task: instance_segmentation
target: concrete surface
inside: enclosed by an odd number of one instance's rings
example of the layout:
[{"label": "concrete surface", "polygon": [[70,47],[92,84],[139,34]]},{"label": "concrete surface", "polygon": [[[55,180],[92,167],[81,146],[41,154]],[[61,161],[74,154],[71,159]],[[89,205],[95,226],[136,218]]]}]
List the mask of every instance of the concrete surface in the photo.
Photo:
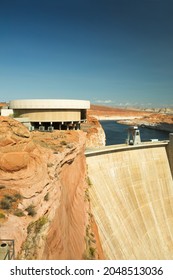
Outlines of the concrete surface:
[{"label": "concrete surface", "polygon": [[107,259],[173,259],[173,183],[165,145],[155,145],[148,147],[144,146],[133,147],[109,152],[91,154],[87,156],[88,173],[92,184],[90,188],[91,206],[98,228],[104,253]]},{"label": "concrete surface", "polygon": [[85,100],[79,100],[61,99],[25,99],[21,100],[14,100],[10,101],[9,105],[11,109],[45,109],[43,108],[50,109],[89,109],[90,107],[90,102]]}]

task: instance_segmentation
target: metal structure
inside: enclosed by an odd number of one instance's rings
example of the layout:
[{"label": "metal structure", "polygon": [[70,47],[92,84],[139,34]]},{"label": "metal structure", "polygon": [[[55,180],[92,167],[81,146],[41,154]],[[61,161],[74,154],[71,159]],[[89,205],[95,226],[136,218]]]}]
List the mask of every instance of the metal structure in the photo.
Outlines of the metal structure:
[{"label": "metal structure", "polygon": [[10,239],[0,239],[0,260],[10,260],[14,259],[15,255],[15,251],[14,240]]},{"label": "metal structure", "polygon": [[127,144],[132,145],[136,145],[141,144],[140,132],[137,126],[131,126],[130,128],[129,126],[128,133]]}]

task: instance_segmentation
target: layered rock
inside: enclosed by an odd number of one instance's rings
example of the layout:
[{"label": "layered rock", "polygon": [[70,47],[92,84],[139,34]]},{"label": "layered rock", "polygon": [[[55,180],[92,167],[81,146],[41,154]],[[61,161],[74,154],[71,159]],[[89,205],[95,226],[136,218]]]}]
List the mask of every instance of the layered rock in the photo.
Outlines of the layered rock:
[{"label": "layered rock", "polygon": [[92,148],[105,146],[106,138],[105,133],[102,127],[99,122],[95,117],[88,115],[87,121],[88,122],[81,125],[81,129],[87,133],[86,138],[86,147],[88,148]]},{"label": "layered rock", "polygon": [[[12,119],[5,117],[0,117],[0,196],[1,206],[0,213],[4,215],[4,218],[0,218],[0,239],[15,239],[15,245],[16,257],[20,259],[92,259],[103,258],[103,256],[97,232],[90,208],[86,168],[84,153],[86,137],[86,133],[81,131],[56,131],[51,133],[41,132],[35,132],[29,133],[27,129],[20,123]],[[10,208],[6,209],[2,204],[6,200],[9,204]]]},{"label": "layered rock", "polygon": [[136,118],[132,119],[134,120],[127,120],[119,121],[119,123],[127,124],[132,125],[144,126],[146,127],[155,129],[164,131],[173,132],[173,115],[158,113],[156,114],[154,113],[144,117],[138,119]]},{"label": "layered rock", "polygon": [[144,116],[148,116],[150,114],[147,112],[145,112],[141,110],[129,109],[127,107],[127,109],[112,107],[97,105],[91,105],[91,107],[89,111],[88,109],[88,114],[91,116],[93,116],[99,120],[107,120],[112,119],[116,120],[119,119],[123,119],[128,118],[126,119],[140,118]]}]

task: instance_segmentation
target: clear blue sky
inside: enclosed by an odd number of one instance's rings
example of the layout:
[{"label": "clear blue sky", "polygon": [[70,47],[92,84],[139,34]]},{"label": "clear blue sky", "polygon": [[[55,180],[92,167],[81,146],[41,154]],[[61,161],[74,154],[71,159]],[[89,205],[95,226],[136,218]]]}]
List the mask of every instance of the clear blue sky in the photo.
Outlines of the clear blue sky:
[{"label": "clear blue sky", "polygon": [[12,99],[29,98],[56,98],[87,99],[94,103],[112,105],[126,104],[150,106],[164,106],[173,105],[173,0],[167,0],[10,0],[0,0],[0,101],[8,101]]}]

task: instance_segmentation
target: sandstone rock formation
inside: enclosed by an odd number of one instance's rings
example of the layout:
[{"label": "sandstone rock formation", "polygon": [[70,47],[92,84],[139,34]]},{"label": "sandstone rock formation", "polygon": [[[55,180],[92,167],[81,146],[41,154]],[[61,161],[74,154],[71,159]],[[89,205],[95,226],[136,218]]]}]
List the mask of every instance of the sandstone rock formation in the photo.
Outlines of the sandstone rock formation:
[{"label": "sandstone rock formation", "polygon": [[87,133],[86,136],[86,147],[88,148],[92,148],[105,146],[106,138],[105,133],[102,127],[99,122],[95,117],[88,115],[87,119],[87,123],[85,123],[81,124],[81,129]]},{"label": "sandstone rock formation", "polygon": [[99,241],[97,229],[90,208],[90,201],[88,191],[89,185],[87,179],[86,167],[84,153],[86,137],[86,133],[81,131],[55,131],[51,133],[41,132],[35,132],[29,133],[27,129],[20,123],[10,118],[4,117],[0,117],[0,224],[0,239],[15,239],[15,244],[16,258],[23,259],[92,259],[103,258],[102,250]]},{"label": "sandstone rock formation", "polygon": [[164,131],[173,132],[173,115],[166,114],[160,113],[154,114],[156,113],[153,113],[148,116],[143,116],[145,117],[139,118],[140,119],[135,118],[132,120],[122,120],[118,122],[120,123],[132,125],[144,126],[147,127]]}]

